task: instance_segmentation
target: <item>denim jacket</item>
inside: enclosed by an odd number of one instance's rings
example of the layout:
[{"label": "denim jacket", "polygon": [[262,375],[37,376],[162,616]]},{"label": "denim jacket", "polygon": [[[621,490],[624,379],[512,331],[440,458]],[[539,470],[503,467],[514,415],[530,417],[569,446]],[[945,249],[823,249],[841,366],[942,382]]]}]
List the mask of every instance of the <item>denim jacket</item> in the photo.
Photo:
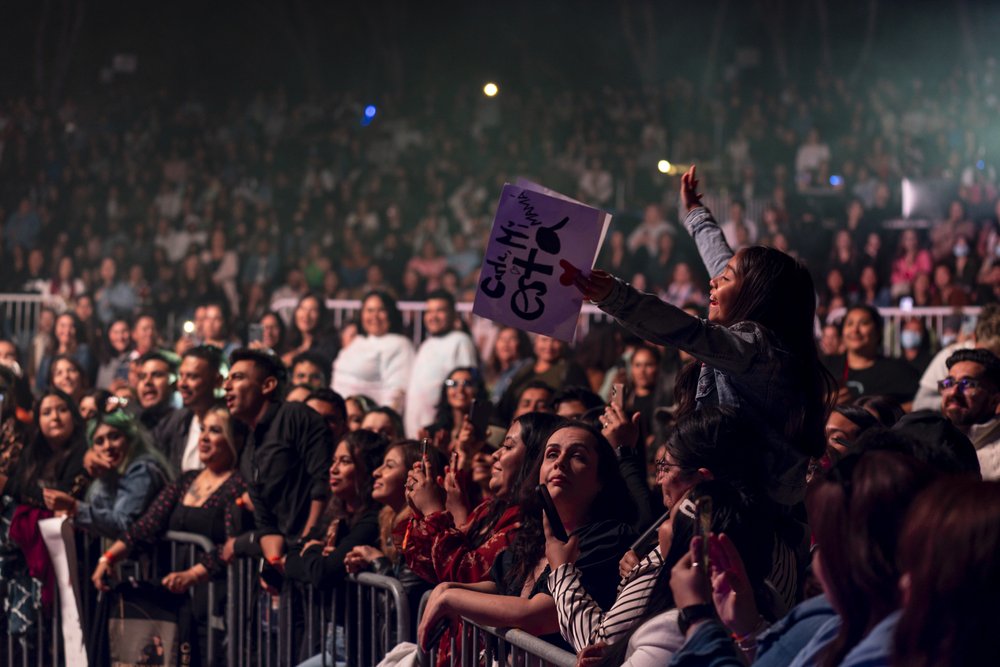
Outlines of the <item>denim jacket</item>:
[{"label": "denim jacket", "polygon": [[[616,318],[626,329],[651,342],[676,347],[689,353],[702,364],[697,386],[696,401],[698,407],[718,405],[728,406],[757,425],[765,440],[761,445],[770,479],[768,491],[773,500],[784,505],[792,505],[803,499],[808,458],[798,451],[783,435],[789,408],[801,402],[800,390],[794,384],[791,369],[797,360],[786,350],[769,330],[755,322],[742,320],[728,327],[692,316],[650,294],[640,292],[618,278],[607,298],[596,303],[602,310]],[[712,275],[719,275],[733,255],[711,213],[702,206],[691,211],[685,220],[685,226],[694,239],[705,264]]]}]

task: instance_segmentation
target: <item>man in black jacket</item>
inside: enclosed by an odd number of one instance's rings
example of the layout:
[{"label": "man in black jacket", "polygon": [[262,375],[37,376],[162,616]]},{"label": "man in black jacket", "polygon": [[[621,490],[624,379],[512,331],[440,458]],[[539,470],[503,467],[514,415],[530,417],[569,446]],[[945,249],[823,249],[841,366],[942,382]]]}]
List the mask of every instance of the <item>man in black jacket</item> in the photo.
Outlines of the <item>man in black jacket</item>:
[{"label": "man in black jacket", "polygon": [[256,526],[254,537],[265,559],[279,569],[286,543],[296,543],[318,522],[328,494],[328,471],[332,458],[332,439],[324,420],[312,409],[301,403],[282,403],[280,397],[286,370],[277,357],[267,352],[243,348],[234,351],[230,358],[230,372],[223,385],[226,403],[233,418],[246,424],[250,431],[240,459],[240,471],[249,484],[249,498]]},{"label": "man in black jacket", "polygon": [[177,390],[181,397],[183,407],[171,413],[159,423],[153,433],[154,441],[172,465],[174,472],[178,474],[203,467],[198,455],[197,447],[201,432],[201,421],[216,400],[215,391],[223,384],[220,369],[222,362],[222,351],[215,346],[201,345],[189,349],[182,357],[178,373]]}]

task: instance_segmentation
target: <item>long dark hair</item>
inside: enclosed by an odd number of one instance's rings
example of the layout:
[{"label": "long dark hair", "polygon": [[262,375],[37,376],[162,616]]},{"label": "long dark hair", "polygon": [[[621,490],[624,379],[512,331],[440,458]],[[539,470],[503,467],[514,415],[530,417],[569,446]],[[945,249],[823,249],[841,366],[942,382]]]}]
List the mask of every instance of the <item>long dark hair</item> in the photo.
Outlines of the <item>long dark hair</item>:
[{"label": "long dark hair", "polygon": [[735,273],[741,282],[727,325],[743,321],[753,321],[768,329],[796,361],[791,367],[802,400],[801,405],[789,408],[783,435],[800,451],[810,456],[822,455],[824,448],[824,427],[835,391],[835,381],[820,361],[814,333],[816,294],[811,274],[801,262],[781,251],[761,246],[753,246],[736,253]]},{"label": "long dark hair", "polygon": [[[630,525],[634,522],[636,511],[635,504],[619,469],[618,460],[611,445],[598,429],[586,422],[561,418],[552,427],[545,445],[556,432],[568,428],[581,429],[595,439],[596,446],[598,479],[601,489],[589,507],[587,523],[610,520]],[[541,515],[541,504],[536,489],[544,456],[539,454],[518,491],[518,503],[522,508],[522,525],[509,548],[514,558],[514,565],[508,573],[506,583],[510,586],[515,586],[526,580],[544,553],[545,539]]]},{"label": "long dark hair", "polygon": [[[34,436],[30,442],[22,451],[16,488],[15,497],[22,496],[25,490],[35,485],[53,471],[59,470],[66,460],[75,455],[81,455],[87,448],[84,423],[74,400],[67,393],[55,388],[50,388],[41,395],[35,403],[33,412]],[[53,448],[40,429],[41,406],[43,401],[50,397],[56,397],[68,407],[71,414],[72,432],[66,444],[58,450]]]},{"label": "long dark hair", "polygon": [[676,607],[669,583],[672,568],[689,550],[695,527],[695,500],[705,496],[712,499],[712,532],[719,534],[724,532],[738,549],[760,608],[764,608],[765,593],[764,580],[771,568],[771,558],[774,539],[768,520],[770,515],[756,504],[754,500],[727,483],[719,480],[707,480],[696,485],[687,498],[680,503],[671,518],[673,522],[673,533],[669,550],[662,555],[664,561],[658,572],[644,610],[634,618],[628,634],[609,647],[599,664],[604,667],[618,666],[624,663],[629,641],[634,634],[647,620]]},{"label": "long dark hair", "polygon": [[347,519],[353,526],[360,517],[377,504],[371,497],[374,481],[372,474],[381,463],[388,446],[388,440],[379,433],[360,429],[347,433],[341,440],[347,447],[355,468],[354,473],[355,492],[359,507],[349,516],[339,498],[332,494],[325,513],[327,524],[337,519]]},{"label": "long dark hair", "polygon": [[811,486],[806,497],[809,522],[822,557],[824,580],[831,603],[841,619],[840,631],[820,655],[820,666],[827,667],[840,664],[846,654],[880,621],[899,606],[898,571],[896,565],[897,545],[901,524],[912,501],[933,479],[932,469],[909,456],[887,451],[873,451],[846,457],[830,470],[821,481]]},{"label": "long dark hair", "polygon": [[[448,402],[447,392],[448,388],[442,383],[438,402],[435,409],[435,425],[445,429],[449,432],[456,427],[451,406]],[[489,400],[482,377],[478,370],[473,367],[458,367],[451,370],[448,374],[447,379],[451,379],[454,374],[460,372],[469,373],[474,383],[474,399],[479,402],[484,402]]]},{"label": "long dark hair", "polygon": [[305,300],[312,299],[317,302],[319,314],[313,335],[315,343],[324,342],[328,339],[332,340],[336,337],[331,330],[329,311],[326,306],[325,300],[322,296],[310,291],[303,295],[298,301],[292,315],[288,331],[287,349],[296,349],[303,343],[303,335],[295,322],[295,313]]},{"label": "long dark hair", "polygon": [[[801,262],[779,250],[762,246],[752,246],[739,251],[735,256],[734,272],[741,283],[724,326],[732,326],[745,321],[755,322],[769,331],[796,361],[789,368],[802,401],[799,405],[790,405],[784,424],[783,435],[799,452],[812,457],[822,456],[824,448],[824,427],[835,393],[836,382],[820,361],[814,334],[816,295],[813,280],[808,270]],[[690,364],[678,376],[675,392],[679,399],[678,417],[695,410],[694,397],[701,364]]]},{"label": "long dark hair", "polygon": [[729,407],[717,407],[713,406],[695,412],[681,418],[664,446],[680,470],[687,475],[694,476],[703,468],[710,470],[713,479],[725,481],[745,491],[757,492],[762,489],[765,477],[762,454],[757,445],[761,437],[747,420],[739,418],[735,410]]},{"label": "long dark hair", "polygon": [[491,503],[489,511],[468,527],[467,534],[473,547],[479,547],[490,534],[493,527],[502,515],[516,502],[519,490],[523,487],[541,454],[545,443],[556,425],[562,422],[562,418],[550,413],[532,412],[518,417],[512,424],[519,424],[521,429],[520,437],[526,449],[523,461],[511,484],[511,493],[505,497],[498,496],[489,501]]},{"label": "long dark hair", "polygon": [[[388,328],[388,333],[403,334],[403,319],[395,298],[388,293],[382,290],[372,290],[365,294],[361,300],[362,310],[366,301],[372,297],[377,297],[382,301],[383,305],[387,312]],[[358,327],[361,334],[366,336],[370,333],[366,331],[360,323],[360,312],[358,318],[359,323]]]},{"label": "long dark hair", "polygon": [[915,667],[1000,664],[1000,649],[992,633],[1000,622],[1000,609],[995,600],[995,592],[1000,589],[1000,568],[996,568],[996,555],[1000,550],[1000,482],[982,482],[965,477],[948,477],[933,485],[917,498],[904,524],[898,550],[899,571],[909,576],[909,595],[896,629],[892,664]]}]

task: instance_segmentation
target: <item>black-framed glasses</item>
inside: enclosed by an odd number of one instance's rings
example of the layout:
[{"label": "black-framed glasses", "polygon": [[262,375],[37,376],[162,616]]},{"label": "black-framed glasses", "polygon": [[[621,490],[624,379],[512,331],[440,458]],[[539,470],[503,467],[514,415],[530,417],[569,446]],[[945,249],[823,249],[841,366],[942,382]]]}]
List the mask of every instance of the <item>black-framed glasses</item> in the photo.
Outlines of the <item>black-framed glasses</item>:
[{"label": "black-framed glasses", "polygon": [[654,460],[654,465],[657,473],[664,473],[668,472],[672,468],[681,468],[680,464],[672,463],[669,462],[664,458]]},{"label": "black-framed glasses", "polygon": [[469,379],[456,380],[456,379],[449,378],[444,381],[444,386],[448,388],[460,387],[463,388],[472,388],[476,386],[476,381]]},{"label": "black-framed glasses", "polygon": [[958,379],[947,377],[938,381],[937,385],[939,392],[943,392],[947,390],[954,389],[964,392],[970,389],[975,389],[980,387],[981,383],[978,379],[966,377]]}]

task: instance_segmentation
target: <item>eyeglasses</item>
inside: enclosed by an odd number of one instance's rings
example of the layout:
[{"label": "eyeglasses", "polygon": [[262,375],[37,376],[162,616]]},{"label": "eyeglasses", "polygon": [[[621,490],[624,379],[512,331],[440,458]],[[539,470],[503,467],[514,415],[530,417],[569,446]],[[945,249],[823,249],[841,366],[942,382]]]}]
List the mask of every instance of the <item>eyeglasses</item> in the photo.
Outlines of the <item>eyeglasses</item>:
[{"label": "eyeglasses", "polygon": [[957,380],[951,377],[947,377],[938,381],[937,385],[939,392],[943,392],[955,388],[963,393],[970,389],[975,389],[980,387],[981,383],[978,379],[966,377]]},{"label": "eyeglasses", "polygon": [[657,473],[664,473],[668,472],[672,468],[680,468],[681,466],[677,464],[667,462],[666,459],[657,459],[654,463]]},{"label": "eyeglasses", "polygon": [[452,388],[456,387],[467,388],[475,387],[477,383],[473,380],[457,380],[449,378],[444,381],[444,386],[448,388]]}]

